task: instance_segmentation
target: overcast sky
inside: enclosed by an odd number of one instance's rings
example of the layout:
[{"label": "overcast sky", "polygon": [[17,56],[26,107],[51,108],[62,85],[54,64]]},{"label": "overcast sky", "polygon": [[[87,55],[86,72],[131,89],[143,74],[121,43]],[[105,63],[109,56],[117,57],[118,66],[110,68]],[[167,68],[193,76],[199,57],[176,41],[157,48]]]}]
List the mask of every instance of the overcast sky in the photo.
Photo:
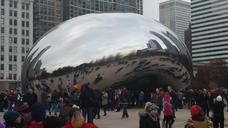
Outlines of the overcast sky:
[{"label": "overcast sky", "polygon": [[[159,3],[161,2],[168,1],[166,0],[143,0],[144,15],[148,17],[153,18],[159,20]],[[190,3],[190,0],[186,0],[184,1],[189,1]]]}]

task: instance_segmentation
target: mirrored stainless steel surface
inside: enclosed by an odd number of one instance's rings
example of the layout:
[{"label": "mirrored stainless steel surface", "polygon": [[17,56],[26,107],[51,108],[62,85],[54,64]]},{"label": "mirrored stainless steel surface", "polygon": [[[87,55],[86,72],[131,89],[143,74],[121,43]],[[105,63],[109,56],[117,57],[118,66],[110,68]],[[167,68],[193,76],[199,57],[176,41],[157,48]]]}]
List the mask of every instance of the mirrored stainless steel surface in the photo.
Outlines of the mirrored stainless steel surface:
[{"label": "mirrored stainless steel surface", "polygon": [[[145,78],[152,79],[156,79],[162,84],[170,85],[183,88],[190,84],[191,80],[192,68],[191,57],[187,48],[184,43],[180,41],[176,35],[170,30],[156,21],[145,17],[141,15],[126,13],[107,13],[103,14],[90,14],[74,18],[59,25],[50,31],[37,42],[28,54],[23,66],[22,77],[23,89],[25,90],[27,87],[32,86],[38,89],[42,88],[42,86],[48,86],[53,89],[59,89],[76,84],[81,85],[89,83],[92,88],[99,89],[105,89],[103,88],[125,85],[131,87],[130,83],[136,80],[141,80]],[[132,85],[136,88],[141,85]]]}]

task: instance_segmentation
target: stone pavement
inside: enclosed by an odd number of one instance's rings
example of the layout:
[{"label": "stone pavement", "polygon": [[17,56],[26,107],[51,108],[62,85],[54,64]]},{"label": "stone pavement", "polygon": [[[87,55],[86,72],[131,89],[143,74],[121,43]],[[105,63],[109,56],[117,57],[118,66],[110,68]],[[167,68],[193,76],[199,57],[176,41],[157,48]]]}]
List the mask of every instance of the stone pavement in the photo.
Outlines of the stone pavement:
[{"label": "stone pavement", "polygon": [[[130,117],[131,118],[125,119],[121,119],[121,116],[122,112],[110,112],[109,110],[107,117],[103,117],[102,115],[101,119],[97,120],[96,118],[95,123],[99,128],[139,128],[139,119],[138,112],[142,110],[140,109],[130,109],[128,110]],[[178,110],[178,112],[176,114],[176,122],[175,120],[173,128],[184,128],[185,121],[190,117],[190,112],[186,109],[181,109],[183,110]],[[228,128],[228,112],[226,112],[225,115],[226,115],[226,119],[225,128]],[[103,114],[102,111],[101,114]]]}]

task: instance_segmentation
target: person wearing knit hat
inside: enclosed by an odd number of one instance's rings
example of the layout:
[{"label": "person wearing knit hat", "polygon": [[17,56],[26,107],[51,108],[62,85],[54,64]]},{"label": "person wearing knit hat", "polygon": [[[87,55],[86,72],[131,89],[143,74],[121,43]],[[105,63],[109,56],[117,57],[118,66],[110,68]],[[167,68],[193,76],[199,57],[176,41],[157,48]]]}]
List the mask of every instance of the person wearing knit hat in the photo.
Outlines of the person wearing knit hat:
[{"label": "person wearing knit hat", "polygon": [[219,128],[220,125],[220,128],[224,128],[224,119],[225,121],[224,113],[225,103],[224,103],[222,98],[220,95],[216,97],[216,100],[212,107],[213,113],[212,122],[213,120],[214,128]]},{"label": "person wearing knit hat", "polygon": [[201,107],[197,105],[193,105],[190,109],[191,115],[192,117],[199,116],[201,113],[202,112]]},{"label": "person wearing knit hat", "polygon": [[160,128],[159,117],[158,110],[159,112],[159,107],[153,103],[149,102],[148,102],[145,104],[144,111],[139,113],[140,119],[139,123],[140,127],[141,128]]},{"label": "person wearing knit hat", "polygon": [[3,117],[5,121],[4,123],[6,128],[12,127],[13,128],[22,128],[23,127],[22,123],[23,125],[23,120],[20,115],[21,114],[15,111],[9,111],[5,113]]},{"label": "person wearing knit hat", "polygon": [[213,124],[209,118],[205,116],[203,111],[201,107],[197,105],[194,105],[190,108],[191,118],[190,120],[189,118],[185,125],[185,128],[213,128]]}]

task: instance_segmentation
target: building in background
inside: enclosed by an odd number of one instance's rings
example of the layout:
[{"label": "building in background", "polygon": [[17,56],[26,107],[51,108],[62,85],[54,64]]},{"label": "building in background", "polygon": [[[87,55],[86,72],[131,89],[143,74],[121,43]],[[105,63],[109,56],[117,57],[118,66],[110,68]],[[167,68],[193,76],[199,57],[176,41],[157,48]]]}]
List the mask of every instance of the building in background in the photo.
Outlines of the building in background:
[{"label": "building in background", "polygon": [[33,0],[1,0],[0,3],[0,30],[1,28],[0,35],[0,81],[1,89],[2,89],[14,86],[21,80],[21,70],[22,64],[25,59],[26,55],[32,46],[33,44]]},{"label": "building in background", "polygon": [[91,13],[95,13],[110,12],[128,12],[142,14],[143,12],[143,0],[64,0],[64,2],[63,7],[64,5],[63,14],[64,20],[67,20],[72,18],[78,16]]},{"label": "building in background", "polygon": [[[33,11],[34,17],[34,43],[42,36],[48,31],[55,26],[62,22],[63,22],[63,0],[34,0],[34,6],[33,4],[34,9],[34,13]],[[67,1],[69,0],[64,0]]]},{"label": "building in background", "polygon": [[203,63],[207,63],[212,60],[217,59],[224,59],[227,63],[228,57],[228,4],[228,0],[217,0],[215,3],[215,0],[192,0],[191,3],[191,20],[192,42],[192,58],[193,62]]},{"label": "building in background", "polygon": [[160,3],[159,8],[159,13],[160,21],[161,23],[169,28],[176,33],[183,43],[185,41],[184,37],[184,33],[185,31],[188,27],[191,20],[191,14],[190,3],[185,1],[179,0],[171,0],[164,2]]}]

